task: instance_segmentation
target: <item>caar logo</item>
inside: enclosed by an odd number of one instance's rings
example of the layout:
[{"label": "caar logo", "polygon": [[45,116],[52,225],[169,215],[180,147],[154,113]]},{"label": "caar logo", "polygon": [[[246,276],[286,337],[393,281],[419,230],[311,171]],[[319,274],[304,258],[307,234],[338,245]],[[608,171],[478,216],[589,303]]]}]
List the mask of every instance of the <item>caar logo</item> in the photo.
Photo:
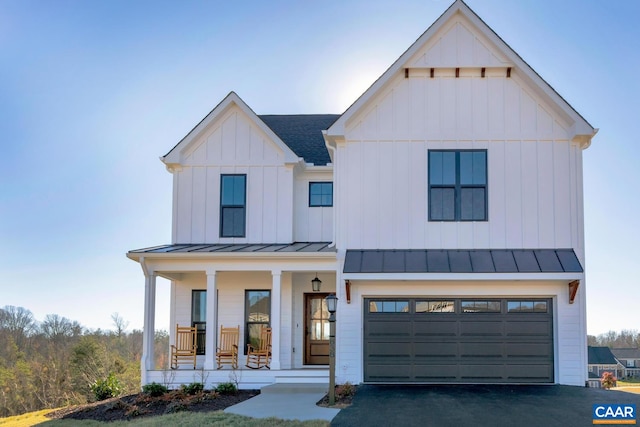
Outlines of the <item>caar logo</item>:
[{"label": "caar logo", "polygon": [[593,404],[593,424],[617,424],[636,425],[636,408],[635,404]]}]

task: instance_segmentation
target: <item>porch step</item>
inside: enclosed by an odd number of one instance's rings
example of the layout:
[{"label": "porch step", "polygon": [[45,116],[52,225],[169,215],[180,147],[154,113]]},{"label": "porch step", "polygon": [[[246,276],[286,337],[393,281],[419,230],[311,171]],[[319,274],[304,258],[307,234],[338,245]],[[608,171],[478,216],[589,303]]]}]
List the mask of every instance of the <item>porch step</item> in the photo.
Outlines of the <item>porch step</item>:
[{"label": "porch step", "polygon": [[266,386],[261,389],[261,394],[269,393],[288,394],[315,393],[326,393],[328,390],[328,383],[323,384],[319,383],[278,383]]}]

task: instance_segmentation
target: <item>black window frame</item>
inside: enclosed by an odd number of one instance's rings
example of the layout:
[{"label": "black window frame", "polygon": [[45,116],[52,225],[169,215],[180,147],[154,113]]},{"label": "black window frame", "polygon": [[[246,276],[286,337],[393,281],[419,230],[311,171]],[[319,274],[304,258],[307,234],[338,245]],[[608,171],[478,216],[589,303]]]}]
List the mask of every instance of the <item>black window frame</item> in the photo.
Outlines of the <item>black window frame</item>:
[{"label": "black window frame", "polygon": [[[195,353],[198,355],[205,355],[206,341],[206,305],[207,291],[199,289],[192,290],[191,307],[191,326],[197,328],[196,337],[197,348]],[[199,295],[199,299],[204,298],[204,317],[200,316],[196,321],[196,295]]]},{"label": "black window frame", "polygon": [[[333,207],[333,181],[313,181],[309,183],[309,188],[308,207]],[[322,202],[322,195],[324,195],[321,190],[320,196],[320,200],[321,199],[319,203],[312,203],[312,185],[330,186],[331,190],[331,199],[330,204],[326,204]]]},{"label": "black window frame", "polygon": [[[489,201],[488,188],[488,149],[463,149],[459,150],[435,149],[433,150],[428,150],[428,220],[436,222],[484,222],[488,221],[488,205]],[[485,154],[484,184],[461,184],[461,177],[460,154],[464,152],[469,153],[480,152]],[[431,157],[433,153],[455,153],[455,184],[432,184],[431,179],[432,162]],[[466,219],[462,218],[462,199],[461,194],[464,189],[475,189],[473,188],[484,189],[484,210],[482,219],[474,219],[476,218]],[[453,218],[434,218],[432,211],[432,189],[454,189],[454,213]]]},{"label": "black window frame", "polygon": [[[221,174],[220,183],[220,209],[219,232],[220,238],[242,238],[246,237],[246,209],[247,187],[247,174]],[[228,177],[242,177],[244,180],[244,190],[242,205],[234,204],[225,204],[223,200],[224,198],[224,180]],[[224,214],[226,209],[243,209],[243,216],[242,233],[237,233],[233,232],[229,234],[225,234],[224,220],[225,216]]]},{"label": "black window frame", "polygon": [[[272,296],[271,289],[245,289],[244,298],[244,331],[245,345],[243,346],[245,356],[247,353],[247,344],[250,344],[250,325],[265,325],[268,327],[270,326],[271,316],[271,301]],[[268,293],[268,321],[251,321],[248,319],[249,311],[250,307],[249,296],[251,292],[264,292]]]}]

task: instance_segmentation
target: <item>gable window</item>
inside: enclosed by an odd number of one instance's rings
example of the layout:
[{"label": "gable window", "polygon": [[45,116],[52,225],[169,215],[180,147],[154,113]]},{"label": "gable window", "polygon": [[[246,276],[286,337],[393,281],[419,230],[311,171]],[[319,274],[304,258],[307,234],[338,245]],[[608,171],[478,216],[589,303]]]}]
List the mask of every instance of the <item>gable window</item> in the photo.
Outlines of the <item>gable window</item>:
[{"label": "gable window", "polygon": [[[255,347],[259,347],[261,327],[270,325],[271,295],[271,290],[245,290],[245,344],[249,344]],[[247,346],[245,345],[244,350],[246,355]]]},{"label": "gable window", "polygon": [[430,150],[428,154],[429,180],[429,221],[487,221],[487,150]]},{"label": "gable window", "polygon": [[206,319],[206,290],[193,290],[192,293],[191,318],[192,322],[192,327],[196,327],[196,339],[197,347],[196,354],[201,355],[205,355]]},{"label": "gable window", "polygon": [[331,207],[333,204],[333,182],[309,182],[309,207]]},{"label": "gable window", "polygon": [[246,175],[221,175],[220,232],[220,237],[245,237],[246,199]]}]

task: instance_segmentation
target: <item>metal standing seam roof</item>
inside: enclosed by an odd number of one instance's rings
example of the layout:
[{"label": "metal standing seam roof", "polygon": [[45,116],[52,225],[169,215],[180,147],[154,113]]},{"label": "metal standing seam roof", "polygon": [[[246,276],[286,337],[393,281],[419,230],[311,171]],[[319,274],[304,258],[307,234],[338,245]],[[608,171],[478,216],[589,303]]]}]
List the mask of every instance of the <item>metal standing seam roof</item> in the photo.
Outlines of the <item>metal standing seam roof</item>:
[{"label": "metal standing seam roof", "polygon": [[194,254],[203,253],[272,253],[276,252],[281,253],[307,253],[330,252],[336,252],[335,247],[329,247],[330,242],[296,242],[289,244],[172,244],[133,250],[128,252],[132,254],[150,254],[173,253],[190,253]]},{"label": "metal standing seam roof", "polygon": [[423,250],[347,250],[343,272],[348,273],[546,273],[583,272],[583,269],[573,249],[510,249],[436,250],[427,249]]},{"label": "metal standing seam roof", "polygon": [[310,114],[308,115],[260,115],[258,116],[295,154],[304,159],[306,163],[312,163],[317,166],[327,164],[331,161],[322,135],[322,131],[327,129],[341,116],[337,114]]}]

